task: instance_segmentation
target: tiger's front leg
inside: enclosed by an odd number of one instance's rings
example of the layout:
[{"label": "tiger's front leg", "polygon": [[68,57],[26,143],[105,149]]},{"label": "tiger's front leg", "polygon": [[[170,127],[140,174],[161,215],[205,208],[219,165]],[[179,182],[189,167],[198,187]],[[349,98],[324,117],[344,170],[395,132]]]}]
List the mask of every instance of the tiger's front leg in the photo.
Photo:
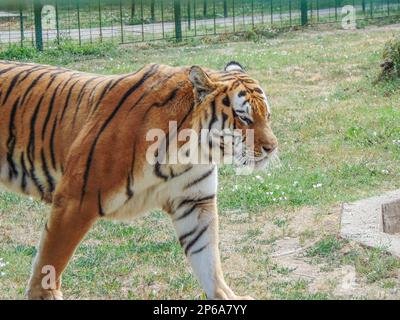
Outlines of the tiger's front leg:
[{"label": "tiger's front leg", "polygon": [[217,212],[216,199],[214,195],[200,195],[194,198],[181,198],[177,199],[172,218],[179,240],[196,276],[209,299],[251,299],[251,297],[242,297],[238,296],[229,288],[224,279],[221,267],[220,256],[218,245],[218,217]]},{"label": "tiger's front leg", "polygon": [[63,298],[61,290],[61,276],[77,246],[94,223],[98,218],[97,212],[92,204],[96,201],[87,201],[87,205],[80,205],[79,200],[70,198],[60,193],[55,195],[55,198],[49,219],[44,228],[32,269],[32,273],[29,282],[27,293],[28,298],[32,300],[59,300]]}]

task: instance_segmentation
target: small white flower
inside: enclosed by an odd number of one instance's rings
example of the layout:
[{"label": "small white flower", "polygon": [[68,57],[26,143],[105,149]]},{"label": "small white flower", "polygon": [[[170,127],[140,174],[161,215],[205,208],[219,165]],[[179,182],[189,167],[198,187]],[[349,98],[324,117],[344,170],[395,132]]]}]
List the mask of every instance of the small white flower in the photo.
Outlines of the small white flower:
[{"label": "small white flower", "polygon": [[318,183],[314,185],[313,184],[313,188],[321,188],[322,187],[322,183]]},{"label": "small white flower", "polygon": [[256,179],[262,182],[265,180],[260,176],[258,175],[254,177],[256,178]]},{"label": "small white flower", "polygon": [[293,184],[294,188],[295,187],[299,185],[299,182],[298,181],[294,181]]},{"label": "small white flower", "polygon": [[0,276],[5,276],[5,272],[0,272]]},{"label": "small white flower", "polygon": [[383,169],[382,172],[382,174],[389,174],[389,171],[387,169]]}]

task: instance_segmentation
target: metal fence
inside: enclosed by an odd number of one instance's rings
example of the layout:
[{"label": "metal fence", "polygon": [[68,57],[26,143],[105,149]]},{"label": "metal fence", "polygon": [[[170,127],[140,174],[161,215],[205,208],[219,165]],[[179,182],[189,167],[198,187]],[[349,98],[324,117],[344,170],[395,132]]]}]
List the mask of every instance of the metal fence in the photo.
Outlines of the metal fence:
[{"label": "metal fence", "polygon": [[388,17],[400,17],[400,0],[17,0],[0,0],[0,49],[11,45],[34,46],[40,49],[50,46],[54,46],[66,41],[72,41],[77,43],[111,41],[120,43],[143,42],[164,39],[178,41],[190,37],[232,33],[273,28],[280,28],[310,24],[340,22],[366,19]]}]

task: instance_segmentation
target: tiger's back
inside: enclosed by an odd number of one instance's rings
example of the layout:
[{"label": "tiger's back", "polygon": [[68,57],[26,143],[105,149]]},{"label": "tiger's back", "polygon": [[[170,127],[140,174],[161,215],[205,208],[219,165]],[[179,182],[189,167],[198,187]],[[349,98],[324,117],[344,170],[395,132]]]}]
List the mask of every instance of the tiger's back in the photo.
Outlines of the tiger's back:
[{"label": "tiger's back", "polygon": [[66,156],[71,145],[90,114],[96,106],[96,102],[105,94],[105,89],[115,82],[116,77],[92,75],[68,70],[63,68],[32,64],[5,62],[0,62],[0,181],[12,190],[23,193],[38,196],[47,201],[51,201],[52,194],[64,170]]}]

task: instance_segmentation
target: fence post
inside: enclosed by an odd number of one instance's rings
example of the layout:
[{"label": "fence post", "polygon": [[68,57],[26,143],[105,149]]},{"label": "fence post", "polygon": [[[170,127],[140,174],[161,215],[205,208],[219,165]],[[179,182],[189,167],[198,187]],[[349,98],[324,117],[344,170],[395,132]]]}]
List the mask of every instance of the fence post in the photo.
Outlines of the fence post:
[{"label": "fence post", "polygon": [[301,24],[304,25],[302,26],[307,25],[308,21],[308,9],[307,5],[308,0],[301,0]]},{"label": "fence post", "polygon": [[191,5],[190,1],[192,0],[187,0],[187,16],[188,30],[191,30]]},{"label": "fence post", "polygon": [[151,16],[151,21],[154,22],[155,22],[155,0],[151,0],[150,6]]},{"label": "fence post", "polygon": [[56,23],[57,39],[57,43],[59,46],[60,42],[60,33],[59,18],[58,1],[58,0],[55,1],[56,18]]},{"label": "fence post", "polygon": [[43,45],[42,26],[42,15],[41,15],[43,4],[42,6],[41,0],[34,0],[34,14],[35,30],[36,48],[40,51],[44,50],[43,49]]},{"label": "fence post", "polygon": [[20,0],[18,0],[19,9],[20,27],[21,46],[22,47],[23,47],[24,39],[25,39],[24,34],[24,25],[23,8]]},{"label": "fence post", "polygon": [[174,0],[174,5],[175,31],[176,39],[178,42],[182,40],[182,36],[181,17],[181,0]]},{"label": "fence post", "polygon": [[228,16],[228,9],[227,0],[224,0],[223,6],[224,12],[224,18],[227,18]]}]

